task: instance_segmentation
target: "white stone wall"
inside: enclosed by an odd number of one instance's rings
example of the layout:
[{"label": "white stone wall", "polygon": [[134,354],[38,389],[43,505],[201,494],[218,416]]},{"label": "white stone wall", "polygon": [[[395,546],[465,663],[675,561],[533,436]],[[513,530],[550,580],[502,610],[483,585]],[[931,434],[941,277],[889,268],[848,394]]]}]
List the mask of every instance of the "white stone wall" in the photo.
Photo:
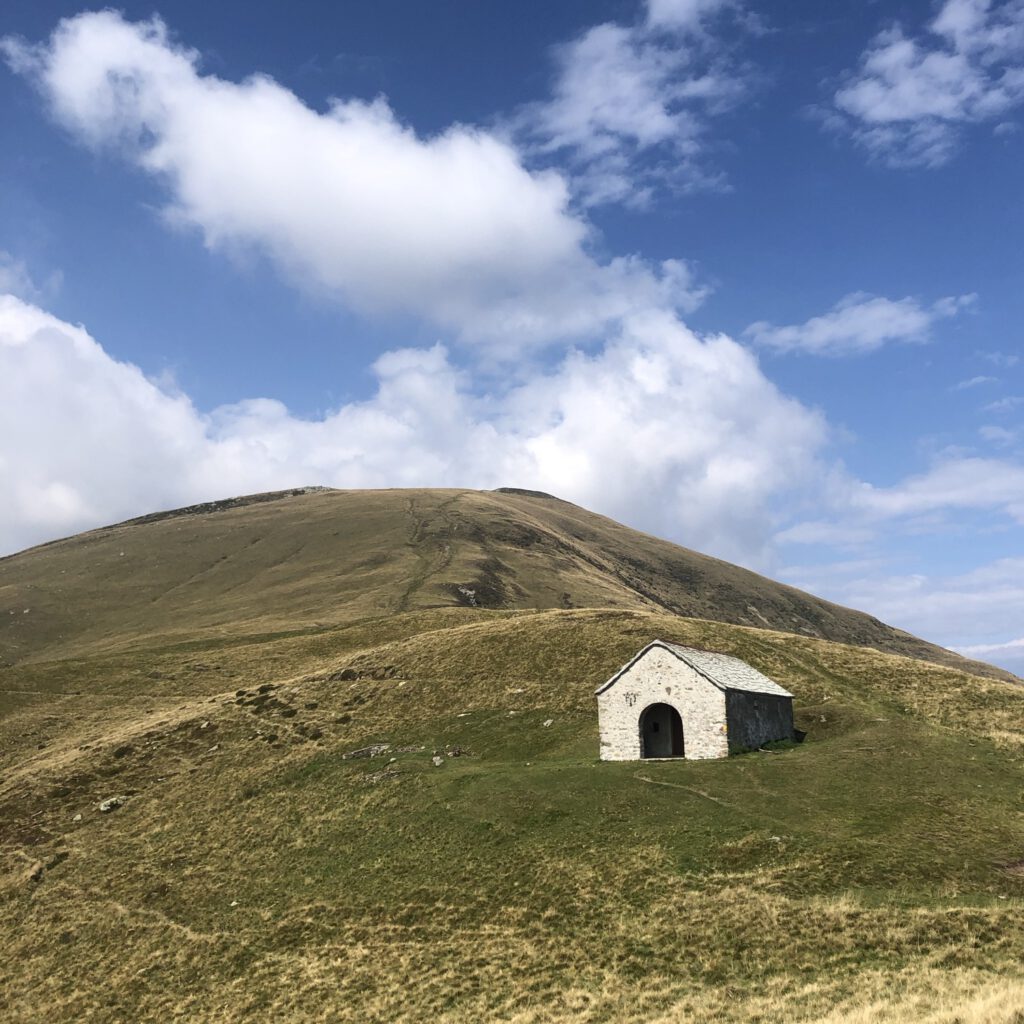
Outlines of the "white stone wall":
[{"label": "white stone wall", "polygon": [[610,687],[597,696],[601,760],[639,760],[641,756],[639,720],[644,709],[655,702],[669,704],[679,712],[683,723],[685,758],[702,759],[728,756],[725,693],[662,647],[653,647]]}]

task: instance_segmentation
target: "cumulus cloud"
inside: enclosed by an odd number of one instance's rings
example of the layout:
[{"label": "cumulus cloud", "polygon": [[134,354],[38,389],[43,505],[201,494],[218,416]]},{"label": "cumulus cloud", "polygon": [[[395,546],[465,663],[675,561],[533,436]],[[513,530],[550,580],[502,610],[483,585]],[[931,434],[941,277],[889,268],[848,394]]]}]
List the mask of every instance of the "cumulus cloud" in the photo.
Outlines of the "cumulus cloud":
[{"label": "cumulus cloud", "polygon": [[555,171],[530,172],[512,145],[485,131],[460,124],[427,139],[401,123],[386,101],[334,100],[325,112],[317,112],[271,79],[257,75],[238,84],[200,73],[198,53],[176,44],[159,18],[133,24],[106,10],[61,21],[46,45],[36,46],[8,38],[1,44],[9,64],[38,84],[57,120],[75,137],[92,146],[114,150],[157,178],[169,192],[168,220],[200,230],[209,248],[250,247],[268,256],[289,279],[307,289],[331,294],[361,312],[401,311],[420,316],[464,339],[513,348],[560,338],[594,336],[622,317],[651,306],[690,309],[702,298],[687,265],[676,260],[653,266],[635,256],[600,263],[590,255],[591,229],[571,208],[567,183]]},{"label": "cumulus cloud", "polygon": [[928,340],[931,328],[939,320],[953,316],[976,299],[974,295],[943,298],[925,308],[915,299],[909,297],[896,301],[857,291],[844,297],[827,313],[797,325],[776,326],[764,321],[755,322],[745,329],[744,334],[756,344],[781,352],[801,352],[820,355],[841,356],[871,352],[890,342],[923,342]]},{"label": "cumulus cloud", "polygon": [[751,352],[722,335],[702,340],[665,312],[631,316],[599,352],[571,351],[561,363],[503,391],[481,393],[441,346],[388,352],[375,362],[376,391],[368,400],[346,404],[320,419],[301,419],[275,399],[255,399],[201,413],[184,394],[163,390],[133,366],[112,359],[88,333],[12,296],[0,297],[0,491],[0,548],[5,551],[142,512],[230,495],[313,483],[349,487],[396,486],[538,487],[687,544],[752,564],[763,559],[775,502],[811,481],[826,429],[819,415],[783,395],[762,375]]},{"label": "cumulus cloud", "polygon": [[949,161],[955,152],[963,125],[998,120],[1024,100],[1024,0],[1005,0],[1000,4],[987,0],[946,0],[922,37],[908,36],[898,24],[880,33],[862,55],[859,68],[848,76],[835,94],[831,124],[849,131],[855,140],[875,156],[893,166],[938,166]]},{"label": "cumulus cloud", "polygon": [[733,107],[749,90],[750,69],[737,65],[708,27],[714,17],[737,6],[722,0],[650,0],[645,20],[633,25],[605,23],[593,26],[571,41],[554,49],[556,74],[550,99],[524,107],[514,120],[514,129],[534,154],[557,154],[570,160],[575,188],[589,204],[616,202],[643,206],[659,185],[682,191],[724,187],[724,178],[704,160],[709,119]]}]

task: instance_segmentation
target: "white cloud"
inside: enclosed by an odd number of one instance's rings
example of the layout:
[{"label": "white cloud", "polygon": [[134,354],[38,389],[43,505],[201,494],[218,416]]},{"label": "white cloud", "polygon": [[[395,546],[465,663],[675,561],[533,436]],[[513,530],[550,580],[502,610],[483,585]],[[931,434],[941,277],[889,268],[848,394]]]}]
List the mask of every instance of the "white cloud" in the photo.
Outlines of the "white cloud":
[{"label": "white cloud", "polygon": [[948,161],[955,152],[963,125],[1001,119],[1007,112],[1024,101],[1024,0],[1008,0],[994,4],[987,0],[946,0],[922,38],[908,37],[898,24],[880,33],[862,56],[860,65],[835,93],[832,123],[851,132],[855,140],[891,166],[938,166]]},{"label": "white cloud", "polygon": [[[955,575],[927,574],[884,575],[879,573],[851,574],[826,564],[808,569],[793,568],[784,572],[787,581],[798,587],[808,587],[840,603],[868,610],[882,620],[895,623],[915,634],[949,646],[967,656],[995,662],[1017,672],[1024,671],[1024,650],[1018,650],[1020,625],[1024,618],[1024,558],[1005,558],[978,567],[968,572]],[[873,561],[866,567],[877,568]]]},{"label": "white cloud", "polygon": [[1019,678],[1024,679],[1024,643],[1016,640],[1003,643],[953,646],[953,649],[967,657],[989,662],[1016,674]]},{"label": "white cloud", "polygon": [[798,523],[779,532],[775,537],[776,542],[780,544],[822,545],[844,548],[862,546],[876,538],[876,530],[869,526],[822,520],[810,520]]},{"label": "white cloud", "polygon": [[24,262],[17,260],[8,252],[0,250],[0,293],[9,293],[18,295],[27,299],[32,297],[37,293],[37,289]]},{"label": "white cloud", "polygon": [[723,10],[737,6],[734,0],[646,0],[646,19],[648,26],[665,29],[674,32],[699,30],[706,21]]},{"label": "white cloud", "polygon": [[1018,438],[1020,432],[996,425],[987,424],[979,427],[979,433],[983,439],[998,445],[1005,446],[1013,444]]},{"label": "white cloud", "polygon": [[978,353],[979,356],[991,364],[1001,368],[1009,368],[1018,364],[1020,360],[1019,355],[995,351],[983,351]]},{"label": "white cloud", "polygon": [[880,488],[860,482],[851,488],[848,499],[851,507],[877,519],[890,519],[953,510],[990,510],[1003,513],[1024,526],[1024,466],[1009,461],[977,457],[955,457],[939,461],[926,472],[911,476],[891,487]]},{"label": "white cloud", "polygon": [[209,248],[251,247],[269,257],[286,276],[305,289],[329,293],[362,312],[402,311],[421,316],[464,339],[514,348],[568,336],[591,337],[623,317],[651,306],[690,309],[702,296],[686,265],[676,260],[653,266],[634,256],[600,264],[588,254],[591,227],[570,211],[567,184],[556,172],[530,173],[513,147],[487,131],[458,125],[427,139],[400,123],[386,101],[336,100],[321,114],[264,75],[234,83],[198,73],[198,54],[174,44],[160,19],[134,24],[107,10],[61,21],[48,43],[37,48],[8,38],[2,45],[10,65],[35,80],[59,121],[76,137],[93,146],[113,148],[161,181],[172,197],[166,213],[171,222],[200,229]]},{"label": "white cloud", "polygon": [[1024,659],[1024,636],[1007,642],[967,646],[959,648],[960,652],[972,657],[982,657],[1003,651],[1016,653]]},{"label": "white cloud", "polygon": [[982,412],[1000,414],[1007,413],[1012,411],[1024,403],[1024,396],[1008,396],[994,401],[982,407]]},{"label": "white cloud", "polygon": [[589,204],[615,202],[643,206],[659,185],[683,191],[724,187],[722,175],[706,166],[705,155],[709,118],[732,108],[749,89],[750,71],[735,64],[706,26],[711,17],[736,6],[722,0],[651,0],[646,21],[632,26],[611,23],[598,24],[555,50],[557,72],[551,99],[525,106],[514,119],[514,130],[536,154],[560,154],[571,161],[575,187]]},{"label": "white cloud", "polygon": [[917,300],[908,297],[897,301],[858,292],[846,296],[829,312],[798,325],[776,326],[763,321],[751,324],[743,333],[756,344],[782,352],[797,352],[833,356],[851,355],[873,351],[890,342],[923,342],[928,340],[931,327],[939,320],[950,317],[974,301],[975,295],[942,298],[929,307],[923,307]]},{"label": "white cloud", "polygon": [[960,391],[971,389],[984,384],[991,383],[996,383],[998,379],[996,377],[985,375],[977,375],[973,377],[966,379],[960,381],[949,390]]},{"label": "white cloud", "polygon": [[258,398],[201,414],[184,394],[165,392],[133,366],[113,360],[87,333],[11,296],[0,297],[0,521],[0,550],[6,551],[134,514],[242,493],[311,484],[353,487],[517,485],[540,488],[682,542],[748,563],[763,560],[776,500],[809,485],[826,431],[820,416],[783,395],[763,376],[749,351],[722,335],[701,340],[666,312],[633,316],[598,353],[572,352],[558,365],[504,390],[478,395],[471,377],[453,364],[443,347],[390,351],[373,364],[378,387],[371,399],[346,405],[317,420],[295,418],[279,401]]},{"label": "white cloud", "polygon": [[0,249],[0,294],[12,294],[29,301],[34,301],[51,296],[60,289],[63,275],[58,271],[52,272],[41,285],[37,284],[24,261],[17,259],[10,253]]}]

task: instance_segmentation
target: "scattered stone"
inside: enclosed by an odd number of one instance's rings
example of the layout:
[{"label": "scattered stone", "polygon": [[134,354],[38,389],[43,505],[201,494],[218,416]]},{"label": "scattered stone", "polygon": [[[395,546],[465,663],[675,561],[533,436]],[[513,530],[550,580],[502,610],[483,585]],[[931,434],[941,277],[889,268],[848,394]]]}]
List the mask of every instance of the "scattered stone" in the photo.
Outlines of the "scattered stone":
[{"label": "scattered stone", "polygon": [[547,719],[549,720],[545,720],[542,724],[543,727],[546,728],[550,727],[553,723],[553,719]]},{"label": "scattered stone", "polygon": [[83,821],[83,816],[80,812],[73,817],[72,821],[77,823]]},{"label": "scattered stone", "polygon": [[369,746],[342,754],[343,759],[370,758],[375,757],[390,750],[392,745],[386,743],[374,744]]},{"label": "scattered stone", "polygon": [[459,746],[454,746],[446,750],[446,753],[449,758],[461,757],[466,752]]},{"label": "scattered stone", "polygon": [[465,712],[467,713],[460,713],[456,716],[459,718],[466,717],[471,713]]},{"label": "scattered stone", "polygon": [[443,757],[436,755],[432,756],[432,762],[435,767],[439,767],[443,765],[444,761]]},{"label": "scattered stone", "polygon": [[201,730],[205,730],[209,728],[211,724],[209,720],[204,720],[199,727]]},{"label": "scattered stone", "polygon": [[104,813],[108,813],[122,806],[126,798],[122,796],[113,796],[100,802],[98,806],[98,810]]},{"label": "scattered stone", "polygon": [[231,907],[235,907],[239,905],[237,900],[233,900],[230,904]]}]

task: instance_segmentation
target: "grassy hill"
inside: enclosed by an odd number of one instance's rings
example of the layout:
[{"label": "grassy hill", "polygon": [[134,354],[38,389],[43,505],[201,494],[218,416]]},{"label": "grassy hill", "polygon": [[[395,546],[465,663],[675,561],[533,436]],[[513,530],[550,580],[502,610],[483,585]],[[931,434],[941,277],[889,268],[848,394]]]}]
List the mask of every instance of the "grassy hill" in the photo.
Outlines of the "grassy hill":
[{"label": "grassy hill", "polygon": [[[800,615],[818,634],[855,624],[884,640],[881,624],[542,497],[426,492],[316,493],[128,524],[36,549],[0,563],[0,596],[30,609],[5,626],[0,688],[0,1020],[461,1021],[792,1021],[1020,1024],[1024,995],[1024,688],[971,670],[872,649],[860,633],[839,639],[674,614],[667,602],[781,617]],[[794,692],[803,745],[712,762],[598,763],[594,688],[643,644],[657,637],[741,656]]]},{"label": "grassy hill", "polygon": [[[277,631],[312,631],[374,616],[442,606],[517,609],[609,607],[661,612],[804,634],[963,667],[964,659],[859,612],[839,606],[740,568],[628,528],[554,497],[526,491],[410,490],[351,491],[310,489],[246,497],[156,514],[47,545],[0,560],[0,664],[116,649],[161,637],[169,641]],[[1012,679],[1010,674],[975,661],[972,672]]]}]

